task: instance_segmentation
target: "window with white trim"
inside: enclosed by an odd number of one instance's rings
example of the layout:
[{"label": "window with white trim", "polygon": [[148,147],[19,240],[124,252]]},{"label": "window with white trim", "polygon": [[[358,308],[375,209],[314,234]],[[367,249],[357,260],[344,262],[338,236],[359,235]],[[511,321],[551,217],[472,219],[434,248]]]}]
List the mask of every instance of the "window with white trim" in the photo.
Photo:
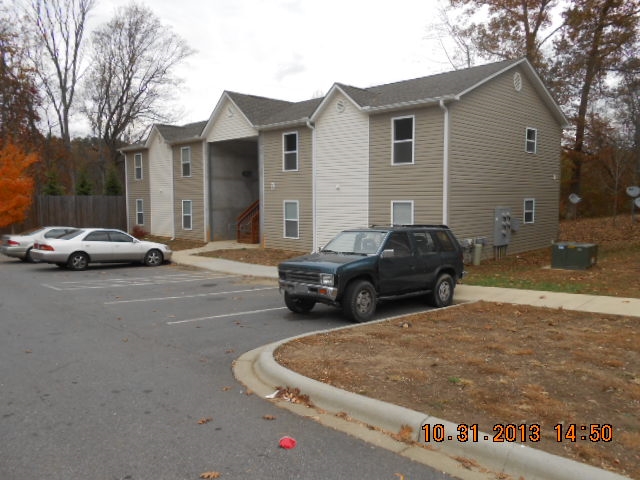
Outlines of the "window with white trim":
[{"label": "window with white trim", "polygon": [[283,134],[283,170],[288,171],[298,171],[298,136],[297,132]]},{"label": "window with white trim", "polygon": [[284,238],[299,238],[299,201],[284,201]]},{"label": "window with white trim", "polygon": [[526,198],[528,199],[524,199],[523,218],[523,223],[531,224],[535,222],[535,199],[531,198]]},{"label": "window with white trim", "polygon": [[412,225],[414,222],[414,205],[413,201],[392,201],[391,208],[391,225]]},{"label": "window with white trim", "polygon": [[134,156],[134,161],[135,179],[140,181],[143,177],[142,155],[142,154],[137,152]]},{"label": "window with white trim", "polygon": [[191,177],[191,151],[190,147],[181,147],[181,155],[182,177]]},{"label": "window with white trim", "polygon": [[392,119],[393,141],[392,164],[410,164],[414,163],[414,119],[413,115],[408,117],[401,117]]},{"label": "window with white trim", "polygon": [[192,200],[182,200],[182,226],[184,230],[192,230]]},{"label": "window with white trim", "polygon": [[537,129],[527,127],[526,132],[526,139],[525,150],[527,153],[531,153],[535,154],[537,150]]},{"label": "window with white trim", "polygon": [[143,199],[136,199],[136,224],[139,225],[144,225],[144,203]]}]

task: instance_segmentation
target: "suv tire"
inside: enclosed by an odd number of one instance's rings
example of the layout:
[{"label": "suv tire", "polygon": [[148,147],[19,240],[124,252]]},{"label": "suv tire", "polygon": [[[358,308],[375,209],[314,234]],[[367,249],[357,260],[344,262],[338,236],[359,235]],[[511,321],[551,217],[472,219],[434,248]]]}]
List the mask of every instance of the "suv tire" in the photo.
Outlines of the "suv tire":
[{"label": "suv tire", "polygon": [[441,274],[438,278],[431,293],[429,294],[428,302],[432,307],[440,308],[451,305],[453,297],[455,285],[453,278],[448,274]]},{"label": "suv tire", "polygon": [[377,300],[375,289],[371,283],[364,280],[356,281],[349,284],[345,293],[342,303],[344,314],[348,317],[357,322],[365,322],[371,319],[375,313]]},{"label": "suv tire", "polygon": [[315,301],[311,299],[291,297],[286,291],[284,297],[285,304],[290,311],[301,314],[307,313],[312,310],[316,303]]}]

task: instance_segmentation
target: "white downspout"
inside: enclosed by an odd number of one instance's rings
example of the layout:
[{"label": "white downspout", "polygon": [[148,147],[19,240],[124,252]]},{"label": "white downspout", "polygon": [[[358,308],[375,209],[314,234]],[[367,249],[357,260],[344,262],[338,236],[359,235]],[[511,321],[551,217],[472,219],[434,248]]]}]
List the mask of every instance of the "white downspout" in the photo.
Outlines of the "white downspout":
[{"label": "white downspout", "polygon": [[312,159],[311,157],[312,165],[312,253],[317,250],[317,234],[316,227],[317,229],[316,213],[316,194],[317,190],[316,179],[316,169],[315,152],[316,148],[315,135],[315,127],[308,118],[306,121],[306,126],[312,131],[312,140],[311,147]]},{"label": "white downspout", "polygon": [[447,226],[449,221],[448,215],[449,191],[449,111],[442,98],[440,99],[439,104],[444,113],[444,127],[443,150],[443,165],[442,194],[442,223]]}]

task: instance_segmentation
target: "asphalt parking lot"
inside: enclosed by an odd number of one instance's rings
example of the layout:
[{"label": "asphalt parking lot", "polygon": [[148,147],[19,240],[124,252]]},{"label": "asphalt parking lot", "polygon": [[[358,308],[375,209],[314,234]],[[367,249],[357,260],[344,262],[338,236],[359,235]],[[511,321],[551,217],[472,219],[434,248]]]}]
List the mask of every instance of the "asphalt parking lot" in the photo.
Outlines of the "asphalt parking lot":
[{"label": "asphalt parking lot", "polygon": [[[304,319],[287,311],[274,282],[170,265],[152,268],[125,265],[91,266],[85,271],[73,272],[42,264],[28,264],[1,257],[0,268],[0,478],[7,480],[41,477],[52,479],[197,479],[202,472],[217,471],[225,478],[287,479],[364,478],[378,479],[449,478],[439,472],[282,410],[248,392],[232,377],[232,361],[248,350],[290,336],[346,324],[337,310],[320,305]],[[381,314],[402,313],[422,308],[418,303],[406,302],[401,305],[382,307]],[[286,434],[295,437],[299,445],[293,450],[278,449],[278,439]]]}]

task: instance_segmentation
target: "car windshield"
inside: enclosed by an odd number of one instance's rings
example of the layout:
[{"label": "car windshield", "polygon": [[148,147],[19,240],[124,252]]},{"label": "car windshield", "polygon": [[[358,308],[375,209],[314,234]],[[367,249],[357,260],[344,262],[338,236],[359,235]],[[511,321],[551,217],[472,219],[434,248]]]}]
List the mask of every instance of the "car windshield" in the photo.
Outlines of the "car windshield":
[{"label": "car windshield", "polygon": [[61,239],[65,239],[66,240],[74,238],[84,232],[83,230],[76,230],[61,236],[57,238]]},{"label": "car windshield", "polygon": [[351,254],[360,254],[367,255],[376,254],[386,235],[386,232],[380,231],[374,231],[365,230],[361,231],[346,231],[339,234],[322,249],[323,252],[329,252]]}]

